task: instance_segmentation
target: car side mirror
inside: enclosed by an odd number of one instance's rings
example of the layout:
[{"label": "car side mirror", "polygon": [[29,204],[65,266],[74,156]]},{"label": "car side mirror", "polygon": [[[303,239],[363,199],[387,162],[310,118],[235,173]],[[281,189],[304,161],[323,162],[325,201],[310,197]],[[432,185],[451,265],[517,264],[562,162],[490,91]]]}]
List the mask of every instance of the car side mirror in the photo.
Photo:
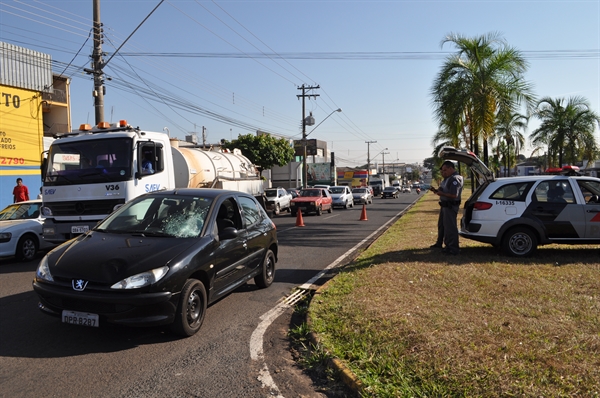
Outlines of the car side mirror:
[{"label": "car side mirror", "polygon": [[238,231],[236,228],[232,227],[225,227],[219,234],[219,239],[222,240],[229,240],[234,239],[238,237]]}]

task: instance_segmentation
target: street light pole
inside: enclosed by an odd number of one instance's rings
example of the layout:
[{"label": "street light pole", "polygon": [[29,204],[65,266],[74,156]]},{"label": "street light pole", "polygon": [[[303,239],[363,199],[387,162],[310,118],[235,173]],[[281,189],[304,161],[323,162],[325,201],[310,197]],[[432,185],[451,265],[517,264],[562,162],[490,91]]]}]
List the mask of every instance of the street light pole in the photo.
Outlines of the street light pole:
[{"label": "street light pole", "polygon": [[308,176],[307,165],[307,136],[309,135],[327,119],[336,112],[342,112],[341,107],[331,112],[328,116],[327,116],[308,133],[306,133],[305,128],[305,123],[303,119],[303,147],[304,151],[303,162],[303,188],[307,187]]},{"label": "street light pole", "polygon": [[384,152],[389,149],[387,148],[386,148],[381,152],[382,156],[382,173],[385,177],[385,154],[389,154],[389,152]]}]

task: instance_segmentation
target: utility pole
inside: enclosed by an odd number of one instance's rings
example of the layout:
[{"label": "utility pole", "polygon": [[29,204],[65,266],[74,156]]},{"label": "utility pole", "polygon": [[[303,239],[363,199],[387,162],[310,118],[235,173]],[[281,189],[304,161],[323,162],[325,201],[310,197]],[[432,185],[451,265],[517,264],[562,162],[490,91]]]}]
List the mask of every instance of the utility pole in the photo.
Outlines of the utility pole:
[{"label": "utility pole", "polygon": [[302,98],[302,130],[303,152],[303,182],[302,187],[305,188],[307,187],[308,174],[307,167],[307,145],[306,130],[307,122],[306,124],[305,105],[305,98],[309,97],[309,100],[312,96],[315,100],[320,94],[306,94],[307,90],[319,89],[321,86],[310,86],[308,87],[303,84],[302,86],[297,88],[298,90],[302,90],[302,94],[298,95],[297,94],[297,98]]},{"label": "utility pole", "polygon": [[104,74],[103,69],[140,27],[156,10],[165,0],[161,0],[154,8],[113,53],[105,63],[102,56],[105,55],[102,50],[103,36],[103,25],[100,21],[100,0],[93,0],[93,37],[94,47],[92,55],[92,69],[83,68],[85,73],[93,75],[94,85],[93,93],[95,110],[95,119],[96,125],[104,121],[104,96],[105,92],[104,79]]},{"label": "utility pole", "polygon": [[365,141],[365,144],[366,142],[368,146],[367,165],[367,185],[369,185],[370,173],[370,144],[373,143],[377,143],[377,141]]},{"label": "utility pole", "polygon": [[97,124],[104,121],[104,95],[105,91],[104,83],[103,62],[102,41],[103,31],[102,24],[100,21],[100,0],[93,0],[93,37],[94,47],[92,57],[92,71],[94,83],[94,88],[93,92],[95,111],[95,123]]}]

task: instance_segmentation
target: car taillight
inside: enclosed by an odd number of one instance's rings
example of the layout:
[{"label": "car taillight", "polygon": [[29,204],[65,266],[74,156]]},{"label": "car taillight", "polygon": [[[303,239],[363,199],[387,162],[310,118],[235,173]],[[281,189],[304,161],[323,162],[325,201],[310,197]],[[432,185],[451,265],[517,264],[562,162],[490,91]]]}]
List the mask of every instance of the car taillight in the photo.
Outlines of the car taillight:
[{"label": "car taillight", "polygon": [[491,208],[492,206],[492,204],[487,202],[476,202],[474,205],[474,210],[487,210]]}]

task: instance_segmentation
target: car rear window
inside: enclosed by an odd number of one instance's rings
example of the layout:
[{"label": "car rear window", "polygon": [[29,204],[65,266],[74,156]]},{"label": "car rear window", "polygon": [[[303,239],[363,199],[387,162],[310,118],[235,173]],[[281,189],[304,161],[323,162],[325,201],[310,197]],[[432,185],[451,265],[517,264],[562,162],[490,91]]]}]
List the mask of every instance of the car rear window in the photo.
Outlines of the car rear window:
[{"label": "car rear window", "polygon": [[527,193],[532,185],[532,182],[520,182],[514,183],[506,184],[500,187],[491,195],[490,194],[490,199],[501,200],[524,201]]}]

